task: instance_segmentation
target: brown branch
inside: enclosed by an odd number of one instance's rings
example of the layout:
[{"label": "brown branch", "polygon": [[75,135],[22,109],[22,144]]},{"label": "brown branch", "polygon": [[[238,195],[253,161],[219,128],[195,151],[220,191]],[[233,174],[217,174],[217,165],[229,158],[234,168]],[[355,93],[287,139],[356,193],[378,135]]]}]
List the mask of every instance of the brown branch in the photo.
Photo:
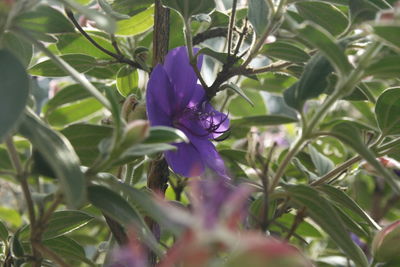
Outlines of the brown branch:
[{"label": "brown branch", "polygon": [[[135,68],[141,69],[146,71],[146,69],[144,68],[138,63],[128,58],[121,53],[116,54],[106,49],[96,42],[80,25],[76,20],[73,13],[70,9],[66,8],[65,7],[65,12],[67,16],[73,24],[78,30],[91,44],[104,53],[116,59],[118,62],[127,64]],[[116,48],[114,43],[113,42],[114,48]],[[119,50],[116,49],[118,53]]]},{"label": "brown branch", "polygon": [[34,245],[37,250],[41,252],[40,253],[46,256],[53,261],[53,262],[62,267],[70,267],[70,265],[65,262],[60,256],[51,250],[40,243],[35,243]]},{"label": "brown branch", "polygon": [[218,28],[213,28],[209,30],[207,30],[198,34],[193,37],[193,45],[197,45],[202,42],[209,39],[219,37],[224,37],[226,36],[228,32],[228,28],[222,27],[216,27]]},{"label": "brown branch", "polygon": [[228,59],[231,55],[232,41],[233,34],[233,31],[235,20],[237,4],[237,0],[233,0],[232,9],[230,18],[229,22],[228,35]]}]

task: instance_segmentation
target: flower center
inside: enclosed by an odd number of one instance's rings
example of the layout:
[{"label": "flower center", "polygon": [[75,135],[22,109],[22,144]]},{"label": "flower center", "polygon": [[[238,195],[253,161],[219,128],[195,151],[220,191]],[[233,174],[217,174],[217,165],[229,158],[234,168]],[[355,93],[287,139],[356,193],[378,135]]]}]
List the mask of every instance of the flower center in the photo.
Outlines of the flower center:
[{"label": "flower center", "polygon": [[[191,107],[186,107],[181,113],[177,114],[173,120],[173,126],[177,128],[183,129],[196,136],[201,137],[212,136],[210,137],[217,141],[223,141],[220,139],[214,138],[213,135],[216,134],[221,135],[229,131],[229,129],[223,130],[219,129],[228,118],[228,115],[221,113],[217,113],[213,110],[207,112],[205,106],[206,102],[204,102],[200,105],[198,105]],[[199,122],[202,131],[200,133],[198,130],[189,128],[190,122]]]}]

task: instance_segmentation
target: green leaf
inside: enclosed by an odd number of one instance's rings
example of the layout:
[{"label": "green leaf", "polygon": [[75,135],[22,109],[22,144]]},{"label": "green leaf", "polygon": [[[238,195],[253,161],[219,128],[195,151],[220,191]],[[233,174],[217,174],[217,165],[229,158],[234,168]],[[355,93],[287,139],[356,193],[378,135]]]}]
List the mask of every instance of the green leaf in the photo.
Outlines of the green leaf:
[{"label": "green leaf", "polygon": [[41,154],[52,169],[56,175],[60,184],[60,188],[64,193],[68,207],[73,208],[78,208],[86,201],[86,183],[85,178],[80,169],[80,163],[76,154],[68,140],[63,136],[47,127],[37,116],[30,111],[27,111],[19,129],[21,134],[26,137]]},{"label": "green leaf", "polygon": [[291,62],[302,63],[308,61],[310,57],[306,52],[297,46],[289,42],[285,41],[279,41],[268,44],[265,44],[261,50],[260,53],[266,56],[288,61]]},{"label": "green leaf", "polygon": [[176,150],[176,146],[171,145],[163,143],[152,143],[150,144],[138,144],[133,146],[129,148],[121,155],[121,159],[128,159],[133,157],[137,157],[147,155],[149,155],[161,152],[172,150]]},{"label": "green leaf", "polygon": [[5,222],[8,223],[6,224],[13,227],[17,227],[21,226],[22,223],[22,219],[20,214],[14,209],[4,207],[0,207],[0,219]]},{"label": "green leaf", "polygon": [[0,102],[0,142],[15,128],[22,114],[27,102],[29,93],[29,80],[24,67],[14,55],[6,50],[0,50]]},{"label": "green leaf", "polygon": [[328,76],[333,72],[333,68],[329,61],[322,55],[319,53],[312,57],[305,67],[299,81],[294,84],[290,87],[284,92],[284,99],[287,104],[291,107],[301,111],[305,102],[310,99],[317,97],[325,91],[328,86]]},{"label": "green leaf", "polygon": [[332,134],[339,139],[339,140],[353,148],[361,156],[374,167],[376,171],[383,175],[386,181],[392,188],[395,192],[400,193],[400,182],[396,176],[390,171],[382,166],[376,158],[373,152],[369,150],[362,140],[359,130],[349,122],[344,122],[335,125],[332,129]]},{"label": "green leaf", "polygon": [[24,66],[28,66],[31,60],[33,52],[33,48],[32,45],[21,38],[19,38],[12,33],[10,32],[4,32],[3,35],[2,43],[5,49],[6,49],[13,53],[21,62]]},{"label": "green leaf", "polygon": [[96,266],[90,260],[86,258],[85,252],[82,246],[71,238],[65,236],[61,236],[53,239],[48,239],[43,241],[43,245],[47,247],[70,262],[74,262],[75,264],[80,263],[85,263],[91,266]]},{"label": "green leaf", "polygon": [[306,213],[326,232],[327,232],[334,242],[345,252],[348,257],[354,261],[357,266],[368,266],[368,262],[366,257],[360,248],[354,243],[350,237],[350,233],[346,231],[343,221],[333,206],[314,189],[305,185],[297,185],[295,186],[287,186],[286,189],[290,196],[293,203],[300,207],[306,207]]},{"label": "green leaf", "polygon": [[180,130],[175,128],[163,126],[154,126],[150,128],[150,134],[148,138],[143,142],[146,143],[175,143],[184,142],[188,143],[189,141],[186,135]]},{"label": "green leaf", "polygon": [[65,105],[54,110],[47,116],[47,119],[50,124],[54,126],[62,126],[70,124],[84,119],[88,117],[101,110],[103,106],[100,102],[93,98],[88,98],[83,100],[69,104]]},{"label": "green leaf", "polygon": [[163,5],[164,5],[175,10],[185,19],[187,19],[194,15],[203,13],[206,14],[210,13],[215,7],[215,3],[214,0],[200,0],[196,1],[188,0],[162,0]]},{"label": "green leaf", "polygon": [[9,244],[10,242],[10,250],[12,257],[16,259],[21,259],[23,256],[24,258],[24,250],[20,241],[19,238],[20,230],[23,228],[19,228],[11,238]]},{"label": "green leaf", "polygon": [[[92,96],[87,90],[85,90],[83,86],[79,84],[74,84],[63,87],[64,88],[55,94],[54,98],[49,99],[43,108],[43,112],[44,112],[46,117],[54,110],[62,105],[74,102],[88,98]],[[102,91],[106,87],[103,83],[99,83],[93,82],[92,84],[97,88]]]},{"label": "green leaf", "polygon": [[121,20],[117,22],[117,28],[116,35],[125,36],[132,36],[140,34],[146,31],[152,27],[154,23],[154,18],[153,20],[154,12],[154,5],[152,5],[152,6],[136,15],[135,15],[130,18],[125,20]]},{"label": "green leaf", "polygon": [[[374,3],[373,2],[375,1],[367,0],[350,0],[349,3],[350,13],[352,20],[353,23],[359,23],[368,20],[373,20],[375,17],[377,12],[379,12],[380,8]],[[390,6],[386,7],[390,9]]]},{"label": "green leaf", "polygon": [[313,46],[319,50],[329,61],[335,69],[337,73],[343,76],[347,76],[350,72],[352,68],[348,60],[343,51],[339,45],[335,43],[335,38],[318,25],[304,23],[299,26],[297,30],[300,37]]},{"label": "green leaf", "polygon": [[48,5],[39,5],[33,10],[25,13],[17,17],[15,22],[17,26],[23,29],[46,34],[49,33],[53,34],[58,33],[63,33],[74,32],[74,27],[66,17],[62,13]]},{"label": "green leaf", "polygon": [[112,127],[106,126],[86,124],[74,124],[65,128],[61,132],[71,143],[80,159],[83,165],[89,166],[94,163],[100,152],[98,148],[99,144],[103,139],[108,138],[112,135],[113,129]]},{"label": "green leaf", "polygon": [[390,135],[400,135],[400,116],[399,118],[400,110],[400,87],[392,88],[384,91],[379,97],[376,104],[375,109],[376,118],[378,122],[379,128],[381,129],[383,136]]},{"label": "green leaf", "polygon": [[231,89],[245,100],[252,106],[254,107],[254,103],[253,102],[245,93],[242,89],[235,84],[230,82],[231,83],[223,84],[225,85],[221,86],[221,90],[225,89],[226,88]]},{"label": "green leaf", "polygon": [[370,234],[357,222],[352,218],[343,210],[341,206],[339,206],[333,205],[336,211],[341,218],[347,231],[353,233],[359,237],[370,237]]},{"label": "green leaf", "polygon": [[[51,60],[46,60],[31,67],[28,71],[31,75],[50,77],[60,77],[69,76],[69,74],[59,67],[59,65],[55,63]],[[96,65],[96,61],[93,57],[81,54],[69,54],[67,55],[62,55],[61,58],[78,71],[82,73],[87,71],[91,69]]]},{"label": "green leaf", "polygon": [[258,81],[253,79],[248,78],[244,79],[241,85],[244,88],[248,88],[270,92],[277,93],[282,93],[283,90],[293,85],[297,80],[297,79],[284,73],[275,73],[270,72],[257,75]]},{"label": "green leaf", "polygon": [[305,19],[311,21],[320,26],[326,30],[334,36],[338,35],[346,29],[349,22],[344,14],[336,7],[330,4],[325,3],[321,2],[312,1],[305,1],[303,2],[298,2],[295,4],[296,8],[301,16]]},{"label": "green leaf", "polygon": [[392,47],[396,48],[398,51],[400,48],[400,26],[396,25],[376,25],[374,26],[373,27],[373,33],[377,36],[384,42]]},{"label": "green leaf", "polygon": [[297,122],[297,119],[291,117],[276,115],[260,115],[258,116],[250,116],[231,120],[231,126],[234,127],[241,127],[260,126],[278,125]]},{"label": "green leaf", "polygon": [[137,69],[135,69],[129,66],[124,66],[122,67],[121,67],[117,74],[117,76],[116,83],[118,92],[123,96],[126,97],[131,94],[137,94],[138,90],[139,75]]},{"label": "green leaf", "polygon": [[329,172],[330,171],[334,168],[334,163],[327,157],[314,148],[313,146],[309,145],[308,148],[311,158],[312,161],[316,168],[319,175],[322,176]]},{"label": "green leaf", "polygon": [[365,69],[364,75],[367,76],[374,76],[375,78],[388,79],[395,79],[399,77],[400,73],[400,66],[398,63],[400,59],[400,55],[389,55],[375,61]]},{"label": "green leaf", "polygon": [[264,32],[267,26],[269,21],[269,17],[271,9],[272,8],[268,5],[266,0],[250,0],[249,2],[248,13],[248,17],[250,22],[255,30],[256,33],[259,37]]},{"label": "green leaf", "polygon": [[[68,34],[63,34],[57,37],[58,41],[56,45],[58,50],[62,54],[82,54],[96,58],[103,59],[111,59],[111,56],[103,52],[97,48],[91,43],[83,35],[75,33],[66,33]],[[88,33],[91,38],[102,47],[110,51],[114,51],[114,48],[111,43],[107,40],[97,35]]]},{"label": "green leaf", "polygon": [[[43,235],[44,240],[55,238],[72,232],[84,226],[93,219],[93,217],[84,212],[78,211],[58,211],[53,213],[49,220],[45,231]],[[22,230],[20,235],[22,239],[28,239],[30,234],[30,227],[28,226]]]},{"label": "green leaf", "polygon": [[372,227],[376,230],[380,230],[380,226],[362,209],[359,205],[344,192],[333,186],[326,184],[322,185],[321,185],[316,188],[317,189],[321,191],[328,196],[328,198],[335,202],[340,206],[348,209],[352,211],[363,219]]},{"label": "green leaf", "polygon": [[5,224],[1,221],[0,222],[0,239],[4,242],[8,242],[8,230]]}]

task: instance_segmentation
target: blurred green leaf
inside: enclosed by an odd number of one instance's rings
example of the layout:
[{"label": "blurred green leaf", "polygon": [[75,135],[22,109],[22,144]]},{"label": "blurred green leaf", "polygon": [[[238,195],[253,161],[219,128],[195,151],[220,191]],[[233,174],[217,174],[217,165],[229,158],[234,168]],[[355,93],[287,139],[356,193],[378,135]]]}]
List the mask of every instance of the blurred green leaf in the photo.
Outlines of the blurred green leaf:
[{"label": "blurred green leaf", "polygon": [[0,219],[5,222],[10,226],[14,227],[18,227],[21,226],[22,222],[22,219],[20,214],[15,210],[10,208],[4,207],[0,207]]},{"label": "blurred green leaf", "polygon": [[13,53],[21,62],[24,66],[28,66],[31,60],[33,53],[33,49],[32,45],[21,38],[17,37],[13,33],[9,32],[4,32],[3,35],[2,43],[5,49],[6,49]]},{"label": "blurred green leaf", "polygon": [[230,89],[232,90],[245,100],[252,106],[254,107],[254,103],[253,102],[245,93],[240,87],[233,83],[228,83],[221,86],[221,90],[226,89]]},{"label": "blurred green leaf", "polygon": [[354,243],[350,237],[350,233],[346,231],[343,221],[333,206],[314,189],[305,185],[297,185],[295,186],[287,186],[285,187],[291,198],[291,201],[300,207],[306,207],[306,212],[323,230],[327,232],[334,242],[345,252],[348,257],[354,261],[357,266],[367,266],[368,262],[366,257],[360,248]]},{"label": "blurred green leaf", "polygon": [[19,239],[19,236],[21,228],[19,228],[12,236],[9,242],[10,244],[10,251],[13,258],[18,259],[19,259],[23,258],[25,253],[22,245]]},{"label": "blurred green leaf", "polygon": [[285,41],[278,41],[273,43],[265,44],[263,47],[260,52],[264,55],[268,57],[271,57],[291,62],[302,63],[308,61],[310,57],[304,50],[293,44],[289,42]]},{"label": "blurred green leaf", "polygon": [[34,114],[30,111],[27,111],[19,129],[20,133],[28,139],[36,149],[38,149],[52,169],[56,175],[60,184],[60,188],[64,193],[68,207],[77,208],[84,204],[86,197],[86,183],[85,178],[80,169],[80,164],[79,159],[68,140],[65,137],[49,128]]},{"label": "blurred green leaf", "polygon": [[383,136],[390,135],[400,135],[400,116],[399,118],[400,110],[400,87],[396,88],[392,88],[385,91],[380,95],[377,101],[375,108],[375,112],[379,127],[381,129]]},{"label": "blurred green leaf", "polygon": [[[29,74],[38,76],[53,77],[62,77],[70,75],[59,67],[60,66],[51,60],[46,60],[33,66],[28,69]],[[70,54],[66,55],[63,55],[60,57],[79,72],[85,72],[93,68],[96,64],[96,60],[92,57],[82,54]]]},{"label": "blurred green leaf", "polygon": [[334,36],[338,35],[347,29],[348,22],[347,17],[336,7],[330,4],[321,2],[313,1],[302,1],[295,4],[296,8],[301,16],[305,19],[311,21],[320,26],[326,30]]},{"label": "blurred green leaf", "polygon": [[8,230],[5,224],[1,221],[0,222],[0,239],[4,242],[8,242]]},{"label": "blurred green leaf", "polygon": [[260,92],[250,89],[246,88],[242,88],[248,98],[254,103],[254,107],[248,104],[246,100],[239,96],[232,99],[229,103],[228,109],[231,115],[239,117],[244,116],[263,115],[267,113],[265,103],[263,97],[260,93]]},{"label": "blurred green leaf", "polygon": [[154,6],[150,7],[144,11],[140,12],[139,14],[135,15],[130,18],[125,20],[121,20],[117,22],[117,28],[116,35],[125,36],[132,36],[140,34],[146,31],[152,27],[154,23],[153,14],[154,16]]},{"label": "blurred green leaf", "polygon": [[267,26],[269,22],[269,17],[271,10],[266,0],[250,0],[248,6],[249,4],[248,11],[248,17],[250,22],[255,30],[256,33],[259,37],[265,31]]},{"label": "blurred green leaf", "polygon": [[17,17],[15,22],[17,26],[25,30],[47,34],[48,33],[54,34],[55,33],[74,33],[74,27],[66,17],[59,11],[47,5],[39,5],[33,10],[27,12]]},{"label": "blurred green leaf", "polygon": [[113,10],[110,4],[105,0],[97,0],[98,3],[105,13],[113,18],[117,20],[125,19],[129,19],[131,17],[125,14],[122,14]]},{"label": "blurred green leaf", "polygon": [[332,133],[341,141],[351,147],[358,153],[378,171],[392,188],[395,192],[400,193],[400,182],[396,176],[390,171],[383,167],[376,158],[372,151],[369,150],[367,146],[363,142],[359,130],[349,122],[344,122],[335,125],[332,129]]},{"label": "blurred green leaf", "polygon": [[382,41],[398,50],[400,49],[400,26],[396,25],[374,25],[373,28],[373,33],[381,39]]},{"label": "blurred green leaf", "polygon": [[365,77],[366,76],[374,76],[375,78],[388,79],[395,79],[399,77],[400,73],[400,66],[398,63],[400,59],[400,55],[389,55],[372,62],[372,64],[368,66],[367,66],[364,72]]},{"label": "blurred green leaf", "polygon": [[6,50],[0,50],[0,102],[0,143],[12,131],[17,124],[22,114],[28,99],[29,89],[29,80],[24,67],[14,55]]},{"label": "blurred green leaf", "polygon": [[205,14],[209,13],[215,8],[215,4],[214,0],[200,0],[196,1],[186,0],[162,0],[163,5],[164,5],[175,10],[185,19],[191,18],[190,17],[190,16],[203,13]]},{"label": "blurred green leaf", "polygon": [[139,76],[137,69],[135,69],[129,66],[125,66],[121,67],[117,74],[117,76],[116,83],[118,92],[124,97],[126,97],[131,94],[134,94],[138,92],[138,88]]},{"label": "blurred green leaf", "polygon": [[[384,2],[384,0],[350,0],[349,3],[350,13],[352,21],[352,22],[356,24],[367,20],[373,20],[380,9],[379,5],[377,5],[373,2]],[[386,8],[390,8],[390,6],[386,6]]]}]

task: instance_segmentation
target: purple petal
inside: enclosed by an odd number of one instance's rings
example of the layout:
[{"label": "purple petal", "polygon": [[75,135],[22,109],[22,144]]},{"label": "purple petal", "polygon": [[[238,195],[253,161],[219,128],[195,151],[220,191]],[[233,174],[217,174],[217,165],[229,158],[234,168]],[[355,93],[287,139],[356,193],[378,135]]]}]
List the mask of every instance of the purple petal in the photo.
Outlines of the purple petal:
[{"label": "purple petal", "polygon": [[187,106],[190,107],[194,107],[198,105],[207,99],[206,98],[206,97],[204,88],[200,84],[196,84],[193,94]]},{"label": "purple petal", "polygon": [[173,145],[177,146],[177,151],[169,151],[165,152],[165,157],[169,165],[173,171],[183,176],[188,177],[192,177],[201,175],[204,171],[205,167],[200,154],[198,150],[190,142],[189,144],[183,143],[178,143]]},{"label": "purple petal", "polygon": [[175,103],[174,94],[174,90],[164,69],[162,65],[157,65],[152,72],[147,87],[146,98],[146,102],[147,112],[148,118],[152,126],[159,125],[172,126],[172,119],[173,111],[171,107]]},{"label": "purple petal", "polygon": [[[186,106],[193,95],[198,78],[190,64],[186,45],[172,49],[169,53],[168,53],[165,60],[164,67],[172,83],[175,87],[175,94],[177,98],[177,110],[180,110]],[[198,58],[198,67],[200,71],[201,67],[203,58],[201,54]],[[197,53],[199,49],[195,48],[193,53]]]},{"label": "purple petal", "polygon": [[211,133],[213,139],[217,138],[227,131],[229,129],[230,121],[227,115],[218,111],[213,108],[211,104],[207,102],[205,105],[205,112],[209,114],[210,114],[210,116],[205,123],[204,127],[206,128],[206,129],[210,127],[211,124],[216,127],[217,127],[213,133]]},{"label": "purple petal", "polygon": [[196,148],[200,155],[202,161],[204,162],[205,166],[216,172],[219,175],[224,178],[230,179],[229,178],[226,171],[226,170],[223,159],[221,158],[212,142],[207,139],[201,138],[199,138],[190,134],[185,133],[188,137],[191,142]]}]

